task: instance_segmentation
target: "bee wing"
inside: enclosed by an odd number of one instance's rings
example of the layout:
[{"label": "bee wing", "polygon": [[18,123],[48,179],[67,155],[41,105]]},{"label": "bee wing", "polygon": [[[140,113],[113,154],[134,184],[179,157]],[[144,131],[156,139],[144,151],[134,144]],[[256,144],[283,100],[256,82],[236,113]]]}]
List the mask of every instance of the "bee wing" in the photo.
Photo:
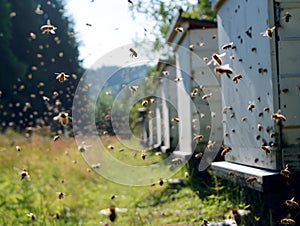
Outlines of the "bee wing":
[{"label": "bee wing", "polygon": [[126,208],[116,208],[116,210],[115,208],[116,212],[127,212],[129,210]]},{"label": "bee wing", "polygon": [[54,30],[50,30],[51,35],[52,34],[55,34],[55,31]]},{"label": "bee wing", "polygon": [[54,117],[53,116],[53,120],[59,120],[60,118],[60,116],[58,115]]},{"label": "bee wing", "polygon": [[56,79],[59,79],[60,78],[60,74],[59,73],[56,77]]},{"label": "bee wing", "polygon": [[212,59],[206,64],[209,65],[213,62],[213,59]]},{"label": "bee wing", "polygon": [[47,20],[47,25],[51,25],[50,19]]},{"label": "bee wing", "polygon": [[226,55],[226,52],[223,53],[218,55],[220,57],[222,57]]},{"label": "bee wing", "polygon": [[110,209],[103,209],[98,212],[99,214],[108,215],[106,216],[110,215],[111,212]]},{"label": "bee wing", "polygon": [[70,77],[70,75],[66,74],[65,73],[65,77]]}]

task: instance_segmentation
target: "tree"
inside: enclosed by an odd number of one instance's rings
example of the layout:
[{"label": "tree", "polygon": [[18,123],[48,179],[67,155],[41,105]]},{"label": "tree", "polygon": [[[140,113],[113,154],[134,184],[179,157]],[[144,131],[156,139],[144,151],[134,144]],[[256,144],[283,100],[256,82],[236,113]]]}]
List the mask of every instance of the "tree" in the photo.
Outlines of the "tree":
[{"label": "tree", "polygon": [[147,19],[150,21],[155,21],[157,24],[150,33],[155,37],[154,50],[159,50],[164,42],[172,21],[179,11],[179,10],[183,10],[182,16],[196,19],[215,20],[216,18],[216,13],[211,10],[211,6],[209,0],[198,0],[193,2],[190,0],[175,0],[171,1],[169,0],[165,1],[157,0],[151,0],[146,3],[142,0],[138,0],[133,3],[129,7],[132,13],[133,19],[139,13],[145,14]]}]

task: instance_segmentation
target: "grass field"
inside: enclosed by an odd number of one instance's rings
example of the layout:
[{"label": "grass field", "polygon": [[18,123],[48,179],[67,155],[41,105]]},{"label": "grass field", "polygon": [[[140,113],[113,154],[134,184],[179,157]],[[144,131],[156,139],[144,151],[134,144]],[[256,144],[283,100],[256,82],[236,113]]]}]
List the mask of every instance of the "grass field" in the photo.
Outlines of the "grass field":
[{"label": "grass field", "polygon": [[[229,195],[223,194],[223,188],[217,180],[212,184],[207,184],[203,181],[198,183],[195,178],[190,179],[184,178],[184,172],[188,170],[192,174],[186,165],[173,176],[184,179],[184,186],[172,186],[167,183],[162,185],[133,187],[118,184],[105,179],[93,171],[83,158],[73,138],[59,140],[54,142],[50,136],[39,136],[35,135],[29,140],[23,136],[10,131],[5,134],[0,135],[0,162],[1,166],[0,189],[0,225],[101,225],[100,222],[112,225],[201,225],[204,219],[211,221],[223,220],[231,207],[246,207],[240,196],[239,189],[236,189],[238,195],[234,194],[232,200]],[[117,214],[116,222],[110,222],[106,215],[99,214],[99,210],[108,208],[111,204],[121,208],[128,208],[127,212]],[[25,177],[22,181],[20,173],[23,169],[27,170],[30,176],[30,180]],[[128,150],[126,161],[137,161]],[[113,150],[116,156],[125,154],[127,150],[120,152]],[[59,200],[57,192],[62,192],[66,195]],[[36,218],[34,222],[27,214],[34,213]],[[111,144],[115,142],[114,138],[107,137],[107,141]],[[20,151],[16,150],[17,145],[21,147]],[[158,156],[150,156],[150,160]],[[112,199],[112,194],[117,197]]]}]

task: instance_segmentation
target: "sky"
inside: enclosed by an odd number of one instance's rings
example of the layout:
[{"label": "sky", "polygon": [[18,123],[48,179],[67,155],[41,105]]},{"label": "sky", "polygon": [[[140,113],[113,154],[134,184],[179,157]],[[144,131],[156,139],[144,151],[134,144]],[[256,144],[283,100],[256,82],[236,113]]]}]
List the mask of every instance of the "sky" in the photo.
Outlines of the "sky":
[{"label": "sky", "polygon": [[78,40],[80,43],[79,51],[80,53],[80,57],[83,61],[83,66],[87,68],[91,67],[99,58],[114,49],[121,46],[132,43],[133,39],[138,38],[143,38],[145,34],[144,28],[151,26],[153,26],[153,21],[151,25],[145,18],[145,15],[137,15],[136,20],[133,20],[129,9],[130,3],[126,0],[94,0],[93,2],[90,0],[66,0],[66,15],[71,16],[74,21],[75,25],[74,29]]}]

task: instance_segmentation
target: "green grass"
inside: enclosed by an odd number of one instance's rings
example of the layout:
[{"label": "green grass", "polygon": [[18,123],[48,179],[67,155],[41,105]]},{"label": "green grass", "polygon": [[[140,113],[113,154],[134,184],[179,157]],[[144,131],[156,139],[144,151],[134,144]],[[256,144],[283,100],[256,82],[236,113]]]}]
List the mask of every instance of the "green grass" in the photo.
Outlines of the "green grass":
[{"label": "green grass", "polygon": [[[30,141],[23,136],[10,132],[0,135],[0,162],[1,166],[0,189],[0,225],[99,225],[99,222],[107,222],[114,225],[200,225],[203,219],[214,220],[221,220],[232,207],[242,203],[241,199],[231,200],[227,193],[221,195],[223,187],[218,182],[207,185],[201,178],[189,180],[185,178],[185,186],[172,186],[166,183],[162,186],[145,186],[135,187],[122,185],[109,181],[95,173],[85,161],[78,150],[75,142],[72,138],[67,140],[62,139],[56,142],[52,141],[51,137],[34,135]],[[129,210],[125,213],[119,213],[116,221],[111,223],[107,216],[98,214],[99,210],[107,208],[112,204]],[[120,152],[113,150],[115,157],[121,160],[127,159],[128,162],[142,161],[139,155],[135,159],[130,151]],[[19,173],[24,168],[30,173],[30,180],[21,180]],[[185,166],[173,176],[184,178],[184,172],[189,169]],[[64,192],[66,197],[59,200],[56,192]],[[107,142],[113,144],[119,148],[114,138],[108,138]],[[32,221],[27,215],[32,212],[36,215],[36,220]],[[157,156],[149,154],[149,162],[157,160]],[[22,147],[20,153],[15,149],[16,144]],[[110,199],[113,194],[117,196],[114,200]],[[56,214],[60,215],[59,219],[55,218]],[[197,195],[194,191],[200,191]]]}]

